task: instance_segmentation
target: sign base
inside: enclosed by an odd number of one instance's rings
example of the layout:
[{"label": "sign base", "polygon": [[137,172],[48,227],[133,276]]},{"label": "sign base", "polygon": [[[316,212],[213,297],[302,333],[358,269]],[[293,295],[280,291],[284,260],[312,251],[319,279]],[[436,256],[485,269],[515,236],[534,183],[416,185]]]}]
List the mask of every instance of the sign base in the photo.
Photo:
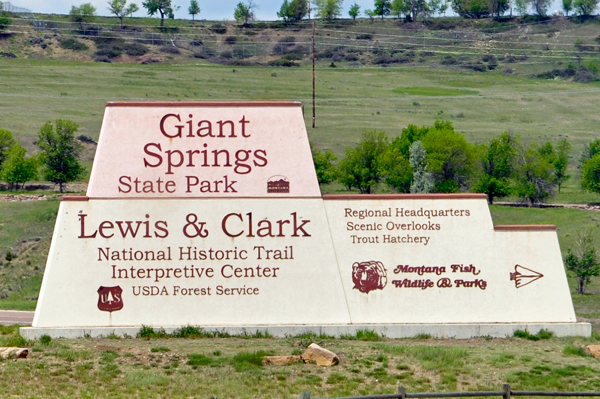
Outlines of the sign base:
[{"label": "sign base", "polygon": [[[575,323],[492,323],[470,324],[376,324],[354,325],[292,325],[270,326],[218,326],[202,327],[202,331],[226,333],[233,336],[252,335],[260,333],[280,338],[295,336],[308,333],[338,337],[346,335],[355,336],[358,330],[372,331],[383,337],[392,339],[409,338],[426,335],[433,338],[464,339],[480,337],[505,338],[513,336],[515,331],[523,330],[536,335],[540,330],[548,330],[556,337],[578,336],[591,337],[592,328],[590,323],[577,322]],[[100,338],[115,335],[125,337],[136,337],[141,327],[98,327],[48,328],[22,327],[19,332],[23,337],[30,340],[35,340],[45,335],[55,338],[81,338],[85,337]],[[171,333],[181,327],[163,327],[165,333]],[[153,327],[156,331],[162,327]]]}]

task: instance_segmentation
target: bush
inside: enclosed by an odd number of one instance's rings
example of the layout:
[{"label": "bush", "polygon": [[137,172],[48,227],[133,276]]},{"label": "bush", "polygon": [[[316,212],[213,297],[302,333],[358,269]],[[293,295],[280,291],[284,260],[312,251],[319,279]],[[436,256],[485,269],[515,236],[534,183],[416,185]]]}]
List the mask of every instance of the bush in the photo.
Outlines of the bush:
[{"label": "bush", "polygon": [[91,137],[82,134],[83,135],[79,135],[77,138],[79,141],[90,144],[97,144]]},{"label": "bush", "polygon": [[145,55],[149,51],[148,47],[140,43],[129,43],[124,46],[125,53],[130,56],[140,56]]},{"label": "bush", "polygon": [[227,28],[224,26],[220,24],[215,24],[210,27],[210,29],[211,31],[217,34],[224,34],[227,32]]},{"label": "bush", "polygon": [[278,60],[273,60],[268,62],[267,66],[282,67],[299,67],[300,65],[296,62],[290,60],[284,59],[276,59]]},{"label": "bush", "polygon": [[172,46],[163,46],[158,50],[160,51],[167,54],[177,55],[181,54],[181,52],[178,47]]},{"label": "bush", "polygon": [[371,34],[359,34],[361,35],[357,35],[356,38],[358,40],[371,40],[373,39],[373,35]]},{"label": "bush", "polygon": [[216,55],[215,51],[212,49],[207,47],[203,47],[201,50],[197,51],[193,54],[194,58],[207,59]]},{"label": "bush", "polygon": [[229,45],[234,45],[237,41],[237,37],[235,36],[229,36],[225,39],[225,43]]},{"label": "bush", "polygon": [[124,39],[120,37],[116,37],[112,34],[102,34],[102,35],[95,37],[92,39],[96,44],[99,47],[101,47],[115,43],[118,43],[122,45],[125,43]]},{"label": "bush", "polygon": [[76,51],[83,51],[88,50],[88,46],[84,43],[72,38],[65,38],[60,41],[60,47],[71,50]]},{"label": "bush", "polygon": [[282,38],[277,42],[285,46],[291,47],[295,45],[296,39],[294,36],[287,36]]},{"label": "bush", "polygon": [[443,59],[439,62],[443,65],[454,65],[458,63],[458,61],[454,57],[450,55],[447,55],[443,57]]},{"label": "bush", "polygon": [[297,45],[284,51],[283,56],[284,54],[284,58],[291,60],[300,60],[305,58],[309,53],[309,49],[306,47],[301,45]]},{"label": "bush", "polygon": [[198,47],[203,45],[203,41],[201,39],[197,38],[198,39],[193,39],[188,43],[192,46]]},{"label": "bush", "polygon": [[100,57],[103,56],[110,58],[110,59],[118,57],[123,54],[123,48],[121,44],[119,43],[113,43],[99,48],[96,52],[96,56]]},{"label": "bush", "polygon": [[94,62],[101,62],[110,63],[112,62],[110,58],[106,56],[97,56],[94,58]]},{"label": "bush", "polygon": [[581,83],[590,83],[590,82],[598,80],[598,79],[595,75],[591,73],[586,70],[582,69],[577,72],[573,78],[573,81]]}]

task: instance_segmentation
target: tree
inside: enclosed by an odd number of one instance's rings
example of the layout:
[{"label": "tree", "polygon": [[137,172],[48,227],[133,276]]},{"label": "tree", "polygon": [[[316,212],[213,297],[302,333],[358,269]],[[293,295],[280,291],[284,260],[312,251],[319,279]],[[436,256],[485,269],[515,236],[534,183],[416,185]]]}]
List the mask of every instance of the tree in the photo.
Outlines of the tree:
[{"label": "tree", "polygon": [[391,5],[391,1],[389,0],[375,0],[374,3],[374,13],[379,16],[383,19],[385,15],[386,16],[390,14]]},{"label": "tree", "polygon": [[360,6],[356,3],[354,3],[350,8],[348,13],[350,17],[354,20],[359,16],[360,10]]},{"label": "tree", "polygon": [[[429,16],[437,14],[441,15],[445,13],[446,12],[448,8],[448,4],[447,0],[429,0],[429,2],[425,3],[425,8],[424,13]],[[498,1],[509,1],[507,0],[495,0]]]},{"label": "tree", "polygon": [[410,193],[428,193],[432,191],[434,184],[433,177],[430,172],[427,172],[428,167],[426,150],[421,141],[418,140],[412,143],[409,148],[410,158],[410,165],[413,171],[413,180],[410,187]]},{"label": "tree", "polygon": [[253,9],[257,7],[252,0],[248,0],[247,3],[239,2],[236,7],[234,11],[234,16],[235,20],[239,23],[243,23],[243,25],[247,25],[249,21],[254,20],[254,14]]},{"label": "tree", "polygon": [[399,192],[404,193],[410,192],[411,184],[413,180],[413,171],[410,163],[407,154],[403,153],[402,143],[399,137],[396,137],[387,148],[382,157],[382,166],[386,175],[385,182]]},{"label": "tree", "polygon": [[340,162],[339,169],[340,176],[338,180],[349,189],[356,188],[362,193],[371,193],[373,188],[378,182],[382,180],[384,169],[382,163],[382,157],[388,144],[385,132],[374,131],[363,132],[361,140],[356,147],[352,148],[346,150],[344,158]]},{"label": "tree", "polygon": [[536,143],[532,143],[522,150],[516,173],[517,182],[516,187],[516,193],[524,202],[528,202],[532,206],[545,201],[554,194],[554,188],[555,184],[553,174],[553,167],[547,158],[539,151],[540,149]]},{"label": "tree", "polygon": [[286,22],[296,22],[302,20],[308,13],[308,0],[293,0],[289,3],[288,0],[284,0],[281,7],[279,12],[277,14],[278,17],[283,19],[285,23]]},{"label": "tree", "polygon": [[147,9],[148,15],[152,16],[159,12],[161,20],[160,25],[162,28],[164,25],[164,19],[166,15],[169,18],[174,18],[174,9],[171,3],[171,0],[146,0],[142,2],[143,7]]},{"label": "tree", "polygon": [[9,130],[0,129],[0,169],[6,157],[7,151],[17,142],[14,140],[12,132],[8,131]]},{"label": "tree", "polygon": [[7,152],[6,158],[0,170],[0,179],[8,183],[9,183],[11,191],[19,188],[19,182],[23,186],[28,181],[35,179],[37,175],[37,161],[35,157],[32,157],[25,159],[26,150],[18,143],[14,143]]},{"label": "tree", "polygon": [[474,192],[486,193],[489,203],[493,204],[494,198],[504,197],[510,194],[512,189],[510,180],[514,173],[517,165],[519,144],[519,139],[506,132],[492,140],[484,149],[482,159],[481,157],[482,174],[473,187]]},{"label": "tree", "polygon": [[598,0],[573,0],[573,7],[575,11],[578,15],[583,16],[588,16],[592,14],[596,8],[598,4]]},{"label": "tree", "polygon": [[410,19],[413,21],[417,21],[419,14],[426,14],[430,11],[429,7],[429,3],[425,0],[405,0],[408,6],[409,10]]},{"label": "tree", "polygon": [[591,158],[586,160],[583,164],[581,168],[581,180],[580,184],[583,189],[591,192],[600,193],[600,154],[596,154]]},{"label": "tree", "polygon": [[569,154],[571,149],[570,143],[565,139],[558,140],[556,147],[556,151],[553,164],[554,168],[554,174],[555,182],[557,185],[559,194],[562,184],[565,182],[571,177],[567,172],[569,158]]},{"label": "tree", "polygon": [[376,15],[373,10],[369,9],[365,9],[367,10],[364,10],[364,15],[370,18],[371,22],[373,22],[373,20]]},{"label": "tree", "polygon": [[137,4],[133,3],[129,5],[127,9],[128,13],[128,14],[131,18],[135,12],[139,11],[139,8]]},{"label": "tree", "polygon": [[585,232],[579,232],[579,233],[575,242],[575,252],[570,247],[567,251],[567,255],[565,259],[565,265],[567,269],[578,280],[577,292],[584,295],[586,285],[590,283],[591,277],[600,275],[600,263],[594,246],[592,240],[592,231],[587,231]]},{"label": "tree", "polygon": [[530,0],[514,0],[515,9],[519,15],[523,16],[527,16],[530,2]]},{"label": "tree", "polygon": [[480,18],[487,17],[490,13],[490,5],[488,0],[451,0],[452,2],[451,6],[454,11],[462,17],[467,18],[474,18],[478,19]]},{"label": "tree", "polygon": [[[6,28],[12,23],[12,20],[7,12],[0,12],[0,28],[0,32],[7,29]],[[1,11],[2,7],[0,7],[0,11]]]},{"label": "tree", "polygon": [[330,21],[341,16],[341,8],[343,0],[312,0],[315,7],[315,15],[320,18]]},{"label": "tree", "polygon": [[83,29],[83,24],[92,22],[95,16],[96,12],[96,8],[90,3],[85,3],[78,7],[72,6],[69,14],[71,21],[74,22],[79,23],[82,31]]},{"label": "tree", "polygon": [[390,7],[390,13],[395,16],[399,19],[403,13],[407,15],[410,13],[410,9],[408,3],[403,0],[393,0]]},{"label": "tree", "polygon": [[562,7],[564,12],[567,17],[569,16],[569,12],[573,11],[573,0],[562,0]]},{"label": "tree", "polygon": [[193,16],[193,20],[195,19],[195,15],[199,14],[201,11],[200,7],[197,0],[191,0],[190,3],[190,5],[188,9],[188,13]]},{"label": "tree", "polygon": [[589,159],[593,158],[596,154],[600,154],[600,139],[595,139],[597,140],[594,140],[588,144],[584,144],[584,147],[579,160],[579,167],[581,168],[585,162]]},{"label": "tree", "polygon": [[123,18],[128,15],[129,15],[138,10],[138,6],[134,3],[127,6],[127,0],[108,0],[109,10],[112,15],[113,14],[120,19],[121,27],[123,24]]},{"label": "tree", "polygon": [[333,162],[338,158],[329,148],[323,151],[318,148],[311,143],[311,150],[316,173],[319,184],[327,184],[331,182],[336,179],[337,174],[337,170]]},{"label": "tree", "polygon": [[45,165],[44,176],[47,180],[59,185],[60,192],[63,192],[64,184],[79,178],[84,170],[77,159],[83,147],[77,141],[74,135],[79,126],[70,120],[57,119],[54,126],[50,120],[41,127],[37,144],[41,151],[41,162]]},{"label": "tree", "polygon": [[553,0],[530,0],[530,3],[533,10],[539,17],[545,17],[547,14],[548,9],[552,1]]},{"label": "tree", "polygon": [[476,154],[475,147],[467,142],[462,134],[455,132],[451,122],[446,122],[436,121],[433,127],[429,128],[427,132],[422,139],[423,144],[427,153],[427,158],[429,165],[429,170],[435,179],[435,191],[448,193],[453,192],[457,192],[468,187],[469,180],[471,179],[476,158]]},{"label": "tree", "polygon": [[501,15],[502,15],[507,11],[510,9],[510,0],[490,0],[490,13],[495,16],[496,19],[499,20]]}]

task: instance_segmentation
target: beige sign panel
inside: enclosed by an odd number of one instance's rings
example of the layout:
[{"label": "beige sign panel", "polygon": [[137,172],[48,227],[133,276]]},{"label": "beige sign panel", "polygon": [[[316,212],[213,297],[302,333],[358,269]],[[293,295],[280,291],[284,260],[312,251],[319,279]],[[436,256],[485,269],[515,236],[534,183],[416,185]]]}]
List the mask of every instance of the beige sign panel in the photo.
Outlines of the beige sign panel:
[{"label": "beige sign panel", "polygon": [[275,103],[174,103],[149,103],[113,102],[107,104],[87,195],[91,198],[160,198],[321,197],[313,165],[300,103],[289,102]]}]

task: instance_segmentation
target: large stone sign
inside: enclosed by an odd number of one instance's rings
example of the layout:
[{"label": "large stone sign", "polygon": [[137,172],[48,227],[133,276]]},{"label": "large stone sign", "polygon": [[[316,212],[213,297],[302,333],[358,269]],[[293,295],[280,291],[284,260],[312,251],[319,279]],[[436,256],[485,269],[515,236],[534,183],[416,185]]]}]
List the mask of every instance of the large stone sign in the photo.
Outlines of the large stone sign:
[{"label": "large stone sign", "polygon": [[267,331],[278,336],[309,331],[337,335],[367,328],[391,338],[428,334],[441,337],[506,336],[521,328],[535,333],[544,327],[559,335],[591,335],[591,325],[576,321],[554,226],[493,226],[484,194],[423,195],[320,195],[299,102],[206,103],[108,103],[87,195],[64,197],[61,204],[32,328],[22,328],[25,337],[135,334],[142,325],[172,329],[189,325],[233,333]]}]

